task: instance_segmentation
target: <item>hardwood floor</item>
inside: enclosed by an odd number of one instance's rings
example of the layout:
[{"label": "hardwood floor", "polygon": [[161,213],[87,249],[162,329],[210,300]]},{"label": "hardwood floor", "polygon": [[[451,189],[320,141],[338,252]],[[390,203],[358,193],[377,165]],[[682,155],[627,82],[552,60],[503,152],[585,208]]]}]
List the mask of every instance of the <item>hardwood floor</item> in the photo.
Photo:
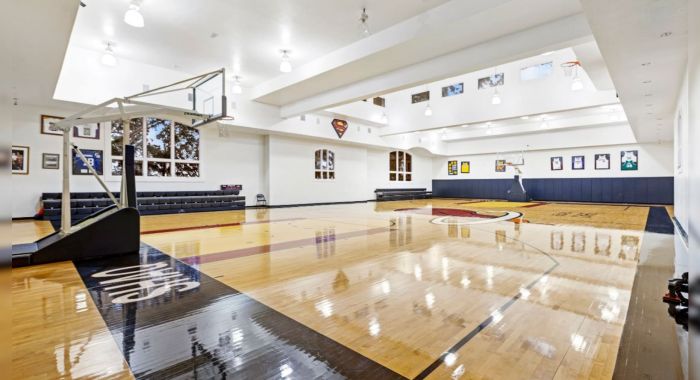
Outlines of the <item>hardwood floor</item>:
[{"label": "hardwood floor", "polygon": [[[644,233],[648,207],[636,206],[489,202],[437,199],[413,201],[285,208],[142,217],[142,241],[342,345],[407,378],[593,378],[612,378]],[[70,262],[13,270],[13,337],[18,353],[13,360],[21,370],[14,378],[43,377],[80,373],[89,376],[130,376],[125,361],[88,296],[82,311],[76,312],[77,296],[87,290]],[[442,225],[431,223],[436,209],[470,210],[483,213],[488,218],[505,210],[524,213],[521,219],[474,225]],[[87,356],[92,349],[101,351],[95,356]],[[49,304],[57,313],[45,312]],[[27,318],[36,313],[42,318]]]}]

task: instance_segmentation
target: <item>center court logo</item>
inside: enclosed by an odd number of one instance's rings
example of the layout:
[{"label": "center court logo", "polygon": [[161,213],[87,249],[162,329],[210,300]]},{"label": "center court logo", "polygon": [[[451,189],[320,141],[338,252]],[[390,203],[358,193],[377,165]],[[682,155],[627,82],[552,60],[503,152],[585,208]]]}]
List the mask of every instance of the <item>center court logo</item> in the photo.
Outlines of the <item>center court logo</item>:
[{"label": "center court logo", "polygon": [[180,272],[170,266],[168,262],[157,262],[159,263],[146,264],[117,268],[95,273],[92,277],[98,279],[99,283],[112,299],[114,304],[122,304],[136,302],[151,299],[165,294],[175,289],[180,293],[200,287],[200,282],[193,281]]}]

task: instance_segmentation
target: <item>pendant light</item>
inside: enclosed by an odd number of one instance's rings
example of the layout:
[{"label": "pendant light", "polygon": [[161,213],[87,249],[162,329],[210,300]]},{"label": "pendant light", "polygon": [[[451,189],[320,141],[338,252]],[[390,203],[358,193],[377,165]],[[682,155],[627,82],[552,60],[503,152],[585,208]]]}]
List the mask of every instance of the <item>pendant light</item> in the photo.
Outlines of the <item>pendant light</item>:
[{"label": "pendant light", "polygon": [[428,103],[425,109],[424,114],[427,117],[429,117],[433,115],[433,112],[431,106],[430,108],[430,103]]},{"label": "pendant light", "polygon": [[140,8],[141,0],[132,0],[129,6],[129,9],[125,12],[124,17],[124,22],[129,25],[134,27],[141,28],[145,25],[143,16],[140,12]]},{"label": "pendant light", "polygon": [[101,62],[103,65],[113,67],[117,65],[117,60],[112,49],[112,43],[107,41],[107,45],[104,53],[101,58]]},{"label": "pendant light", "polygon": [[239,76],[234,76],[234,80],[231,91],[232,91],[233,94],[240,94],[242,93],[242,89],[241,85],[240,78]]},{"label": "pendant light", "polygon": [[288,50],[283,49],[282,51],[281,49],[282,55],[282,60],[279,67],[280,71],[284,73],[288,73],[292,71],[292,64],[291,64],[289,55],[288,55],[290,51]]},{"label": "pendant light", "polygon": [[502,101],[497,89],[495,87],[494,89],[494,93],[492,97],[491,102],[493,105],[497,105],[501,104]]}]

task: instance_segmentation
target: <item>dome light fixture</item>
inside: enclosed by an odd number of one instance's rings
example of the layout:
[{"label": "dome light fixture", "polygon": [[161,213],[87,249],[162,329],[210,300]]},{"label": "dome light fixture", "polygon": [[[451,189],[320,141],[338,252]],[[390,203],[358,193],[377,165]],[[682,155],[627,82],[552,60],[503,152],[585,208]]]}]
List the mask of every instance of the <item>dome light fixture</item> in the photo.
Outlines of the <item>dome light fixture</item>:
[{"label": "dome light fixture", "polygon": [[240,94],[242,93],[242,89],[240,79],[240,77],[236,75],[235,77],[234,75],[234,81],[231,89],[233,94]]},{"label": "dome light fixture", "polygon": [[117,64],[117,60],[115,56],[112,48],[112,44],[111,42],[107,42],[107,47],[106,45],[105,51],[101,58],[101,63],[106,66],[115,67]]},{"label": "dome light fixture", "polygon": [[140,12],[140,8],[141,2],[140,0],[132,0],[129,6],[129,9],[125,12],[124,17],[124,22],[132,27],[141,28],[145,25],[143,16]]},{"label": "dome light fixture", "polygon": [[431,108],[429,103],[428,103],[425,109],[424,114],[427,117],[429,117],[433,115],[433,113],[432,108]]},{"label": "dome light fixture", "polygon": [[282,51],[281,49],[282,56],[282,60],[279,67],[280,71],[284,73],[288,73],[292,71],[292,66],[289,55],[290,51],[285,49],[283,49]]},{"label": "dome light fixture", "polygon": [[492,97],[491,102],[494,105],[498,105],[502,103],[502,100],[497,90],[498,89],[494,89],[494,93]]}]

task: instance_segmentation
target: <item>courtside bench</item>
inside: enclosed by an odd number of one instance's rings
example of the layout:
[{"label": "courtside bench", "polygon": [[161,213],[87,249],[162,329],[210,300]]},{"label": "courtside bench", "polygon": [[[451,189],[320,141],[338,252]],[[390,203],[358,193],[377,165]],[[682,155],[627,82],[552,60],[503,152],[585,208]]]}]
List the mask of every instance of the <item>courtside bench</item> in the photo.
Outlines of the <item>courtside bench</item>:
[{"label": "courtside bench", "polygon": [[403,200],[422,199],[431,198],[433,192],[425,190],[427,188],[392,188],[390,189],[378,189],[374,190],[377,201],[390,201]]}]

